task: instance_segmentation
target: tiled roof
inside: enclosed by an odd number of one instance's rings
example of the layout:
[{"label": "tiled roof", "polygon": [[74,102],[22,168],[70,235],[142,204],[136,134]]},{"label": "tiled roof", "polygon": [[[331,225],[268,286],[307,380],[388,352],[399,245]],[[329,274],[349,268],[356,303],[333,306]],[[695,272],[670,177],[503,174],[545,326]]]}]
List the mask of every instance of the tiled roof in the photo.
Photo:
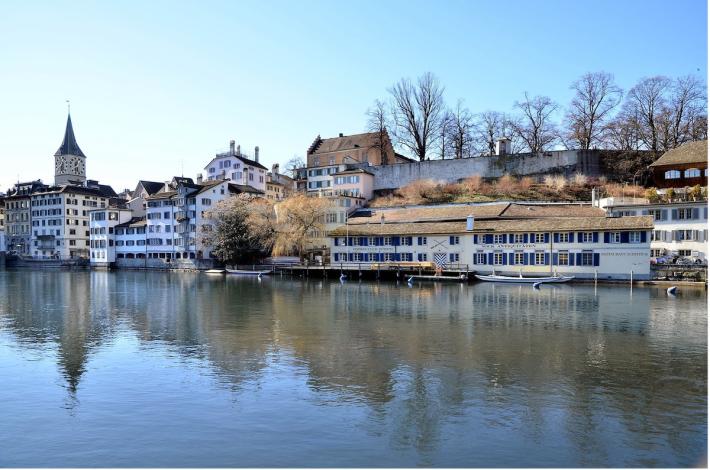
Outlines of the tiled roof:
[{"label": "tiled roof", "polygon": [[121,224],[117,224],[116,227],[131,227],[142,226],[147,224],[147,221],[145,217],[134,217],[129,221]]},{"label": "tiled roof", "polygon": [[374,176],[373,173],[370,172],[361,168],[355,168],[353,169],[348,169],[332,174],[335,175],[339,175],[358,174],[368,174]]},{"label": "tiled roof", "polygon": [[156,182],[144,180],[140,180],[139,182],[143,187],[149,195],[151,195],[159,191],[163,188],[164,184],[164,183],[160,182]]},{"label": "tiled roof", "polygon": [[651,167],[695,163],[708,163],[708,153],[707,140],[700,141],[688,142],[674,149],[670,150],[665,153],[657,160],[650,165]]},{"label": "tiled roof", "polygon": [[380,223],[384,214],[385,223],[398,222],[420,222],[431,221],[464,220],[469,215],[476,217],[497,217],[506,209],[509,203],[502,203],[498,204],[478,204],[474,205],[462,204],[453,205],[419,206],[396,208],[361,209],[352,214],[349,219],[349,225],[357,224]]},{"label": "tiled roof", "polygon": [[[653,216],[611,218],[601,217],[553,217],[537,219],[526,219],[522,224],[520,220],[501,219],[489,220],[475,220],[472,233],[483,233],[546,232],[583,231],[618,230],[649,230],[653,228]],[[466,231],[466,222],[423,222],[421,223],[389,223],[381,224],[377,223],[341,226],[330,232],[330,236],[404,235],[445,234],[470,233]]]},{"label": "tiled roof", "polygon": [[582,205],[580,204],[524,204],[512,203],[501,213],[501,217],[520,218],[553,217],[604,217],[606,212],[602,209],[594,207],[589,204]]},{"label": "tiled roof", "polygon": [[362,148],[366,149],[372,147],[376,141],[378,133],[365,133],[339,137],[323,139],[320,139],[320,143],[308,154],[319,154]]}]

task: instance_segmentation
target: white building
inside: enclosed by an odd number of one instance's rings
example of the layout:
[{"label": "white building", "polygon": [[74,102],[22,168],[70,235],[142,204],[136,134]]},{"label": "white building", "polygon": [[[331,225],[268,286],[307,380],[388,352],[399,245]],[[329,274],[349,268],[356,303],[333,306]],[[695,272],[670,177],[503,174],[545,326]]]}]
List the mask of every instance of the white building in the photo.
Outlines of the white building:
[{"label": "white building", "polygon": [[89,211],[95,208],[107,208],[111,196],[116,196],[112,189],[104,186],[91,188],[82,186],[65,185],[60,187],[54,187],[32,194],[30,203],[32,232],[30,240],[30,253],[34,258],[43,259],[56,259],[89,258],[90,239],[89,220]]},{"label": "white building", "polygon": [[130,221],[132,217],[131,209],[109,208],[102,209],[89,210],[90,248],[90,263],[92,267],[107,267],[116,260],[116,226]]},{"label": "white building", "polygon": [[[232,139],[230,142],[230,151],[217,154],[209,163],[205,168],[206,176],[207,181],[221,180],[225,179],[235,184],[249,186],[257,190],[265,193],[268,169],[259,162],[259,146],[255,147],[254,159],[250,159],[246,155],[242,153],[240,147],[235,148],[235,143]],[[198,183],[201,181],[198,176]]]},{"label": "white building", "polygon": [[706,201],[694,201],[663,203],[649,203],[644,199],[633,199],[605,198],[598,201],[601,208],[607,209],[608,215],[619,216],[632,216],[649,215],[653,216],[654,224],[652,233],[649,256],[653,258],[666,257],[681,257],[693,260],[708,260],[708,207]]},{"label": "white building", "polygon": [[649,253],[652,218],[648,216],[624,217],[606,217],[604,211],[588,206],[565,204],[499,204],[427,206],[356,211],[351,217],[348,224],[331,232],[331,264],[346,263],[365,263],[364,269],[377,269],[377,264],[428,263],[447,269],[514,275],[544,275],[552,272],[574,276],[580,279],[636,279],[648,279],[650,275]]}]

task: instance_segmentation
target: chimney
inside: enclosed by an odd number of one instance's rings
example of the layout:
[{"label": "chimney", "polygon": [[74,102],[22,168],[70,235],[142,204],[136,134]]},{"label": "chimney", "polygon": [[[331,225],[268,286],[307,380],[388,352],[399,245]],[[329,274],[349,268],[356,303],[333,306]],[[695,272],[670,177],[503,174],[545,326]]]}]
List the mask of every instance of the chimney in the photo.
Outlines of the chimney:
[{"label": "chimney", "polygon": [[198,173],[196,179],[197,184],[202,184],[203,180],[203,175],[200,173]]},{"label": "chimney", "polygon": [[272,165],[272,173],[273,175],[277,175],[281,173],[279,173],[280,165],[277,163],[276,163]]},{"label": "chimney", "polygon": [[259,146],[255,146],[254,155],[254,161],[258,163],[259,161]]},{"label": "chimney", "polygon": [[473,231],[474,227],[474,216],[472,215],[468,215],[466,219],[466,230],[469,231]]},{"label": "chimney", "polygon": [[230,155],[235,155],[235,140],[230,140]]},{"label": "chimney", "polygon": [[497,140],[496,145],[496,155],[507,155],[512,153],[512,147],[510,139],[504,137]]},{"label": "chimney", "polygon": [[339,133],[339,137],[343,138],[342,137],[344,136],[343,133]]}]

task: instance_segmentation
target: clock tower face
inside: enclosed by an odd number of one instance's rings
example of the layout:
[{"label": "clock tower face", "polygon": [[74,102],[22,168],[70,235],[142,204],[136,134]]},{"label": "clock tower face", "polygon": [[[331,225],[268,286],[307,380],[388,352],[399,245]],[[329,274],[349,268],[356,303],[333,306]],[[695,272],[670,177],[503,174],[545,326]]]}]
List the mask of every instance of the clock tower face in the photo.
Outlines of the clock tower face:
[{"label": "clock tower face", "polygon": [[74,134],[70,116],[68,115],[64,138],[61,145],[55,154],[55,184],[59,185],[80,183],[86,180],[85,156],[79,147]]}]

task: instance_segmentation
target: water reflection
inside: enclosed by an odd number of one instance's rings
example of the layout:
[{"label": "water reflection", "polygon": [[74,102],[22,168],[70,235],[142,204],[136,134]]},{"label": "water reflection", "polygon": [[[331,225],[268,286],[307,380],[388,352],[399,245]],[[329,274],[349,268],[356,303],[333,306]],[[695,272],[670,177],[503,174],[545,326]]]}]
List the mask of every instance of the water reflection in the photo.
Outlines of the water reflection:
[{"label": "water reflection", "polygon": [[[706,441],[707,327],[706,299],[703,291],[683,290],[677,299],[668,299],[663,289],[633,289],[586,286],[545,286],[538,291],[526,286],[416,284],[412,286],[371,283],[222,278],[176,273],[72,273],[0,272],[0,341],[20,355],[28,351],[55,357],[67,392],[80,410],[82,393],[93,395],[93,385],[81,386],[92,373],[92,355],[99,350],[105,355],[100,375],[112,361],[124,365],[126,349],[142,362],[167,358],[184,381],[197,372],[215,380],[206,386],[200,399],[211,400],[216,392],[210,387],[224,387],[238,400],[248,401],[250,394],[276,389],[284,403],[259,404],[284,412],[282,426],[300,426],[300,420],[313,420],[323,430],[341,425],[346,441],[368,446],[369,452],[362,452],[357,445],[329,454],[299,456],[297,449],[286,446],[275,456],[253,456],[255,463],[296,465],[446,465],[489,466],[566,465],[571,466],[690,465],[702,456]],[[270,422],[248,422],[249,426],[269,430]],[[253,445],[274,441],[266,431]],[[206,455],[201,462],[219,465],[222,461]],[[176,376],[153,370],[163,380],[174,380]],[[236,450],[222,449],[227,459]],[[24,374],[20,366],[11,372]]]}]

